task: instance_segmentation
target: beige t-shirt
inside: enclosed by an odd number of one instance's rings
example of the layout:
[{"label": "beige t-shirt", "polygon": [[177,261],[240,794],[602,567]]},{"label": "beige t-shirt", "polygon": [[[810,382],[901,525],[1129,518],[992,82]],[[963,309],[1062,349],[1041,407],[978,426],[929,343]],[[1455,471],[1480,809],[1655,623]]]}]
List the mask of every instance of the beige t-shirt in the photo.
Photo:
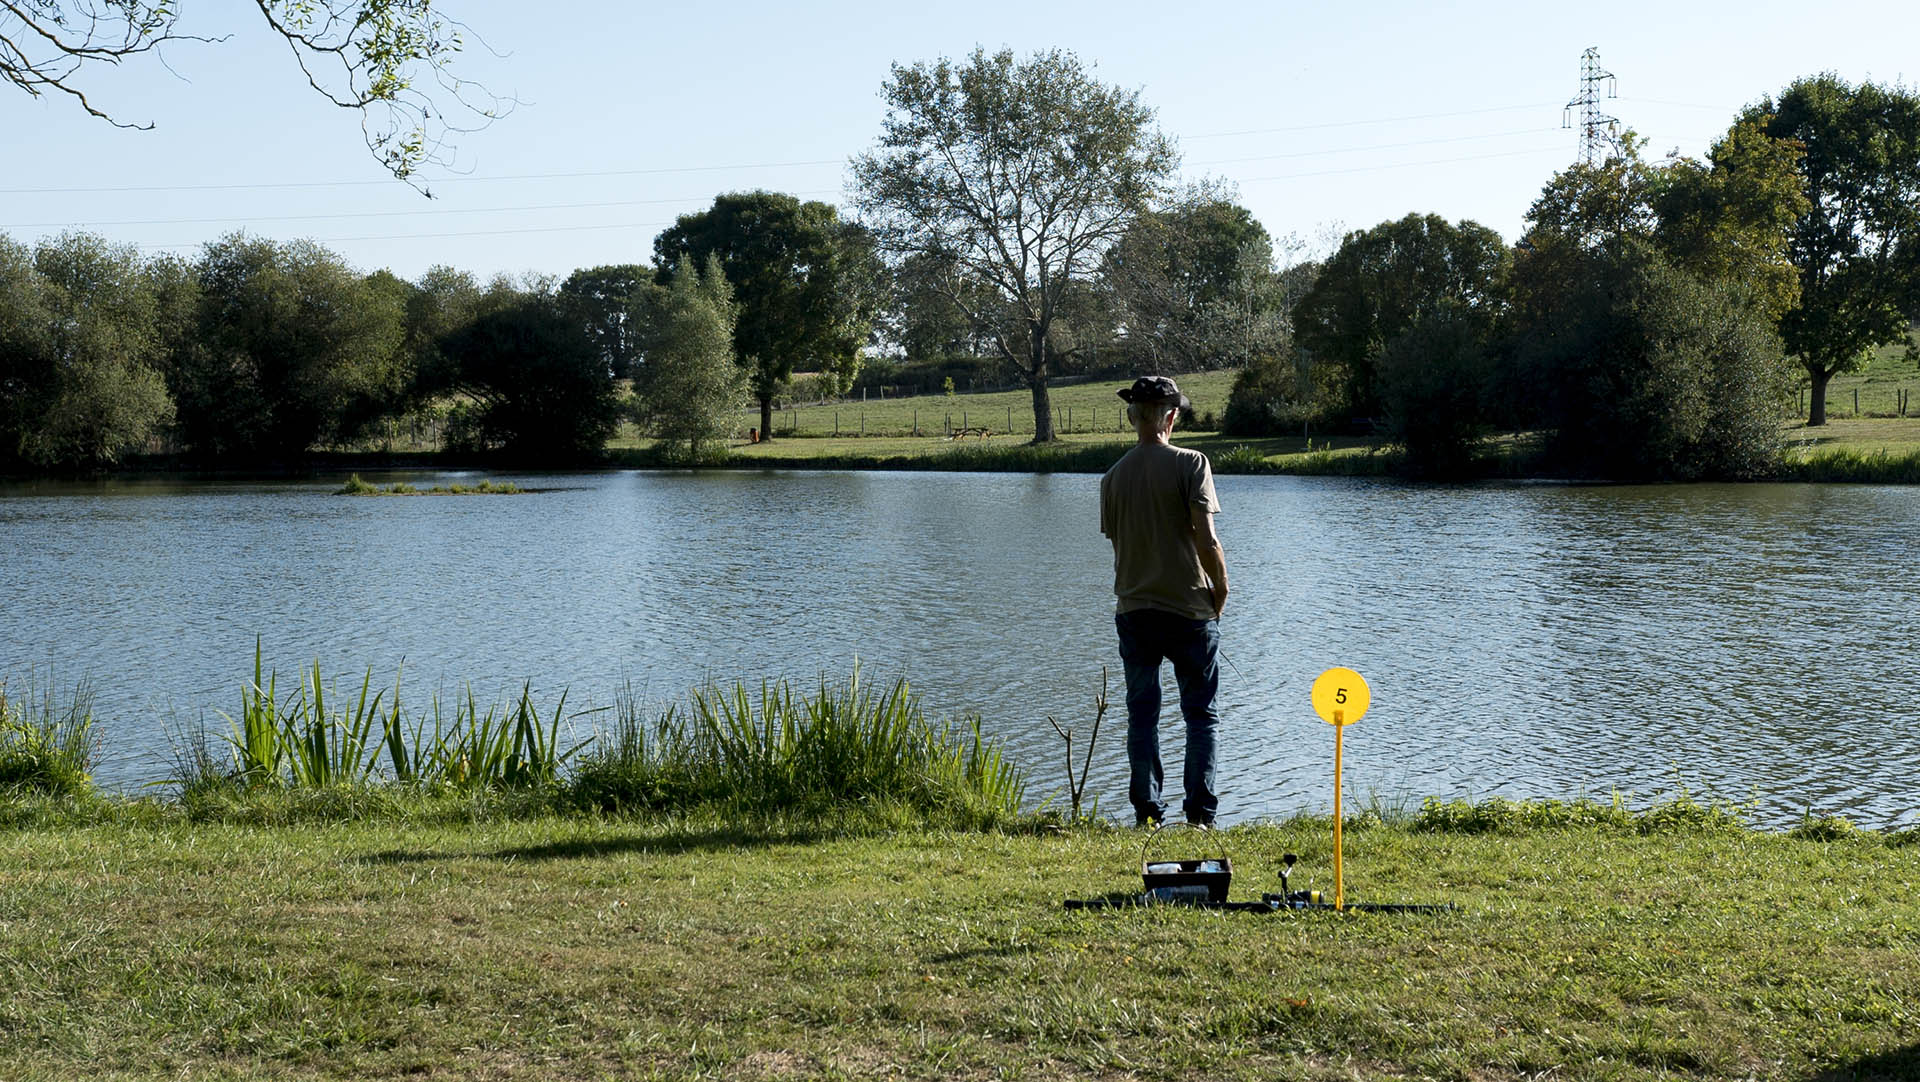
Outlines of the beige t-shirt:
[{"label": "beige t-shirt", "polygon": [[1214,614],[1208,579],[1200,563],[1194,541],[1190,508],[1196,505],[1213,514],[1220,510],[1207,456],[1197,451],[1160,444],[1139,444],[1108,469],[1101,482],[1101,532],[1113,542],[1117,612],[1154,608],[1198,619],[1211,619]]}]

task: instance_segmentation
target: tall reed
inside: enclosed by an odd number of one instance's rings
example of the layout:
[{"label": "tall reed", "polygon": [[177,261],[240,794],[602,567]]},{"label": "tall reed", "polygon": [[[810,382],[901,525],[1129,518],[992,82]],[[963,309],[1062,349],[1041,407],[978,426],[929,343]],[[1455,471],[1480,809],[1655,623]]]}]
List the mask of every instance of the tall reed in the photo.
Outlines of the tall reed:
[{"label": "tall reed", "polygon": [[[392,689],[373,690],[371,668],[346,709],[330,706],[330,692],[318,662],[305,673],[290,697],[282,697],[277,673],[267,671],[257,642],[252,680],[243,688],[238,716],[226,715],[232,766],[228,779],[249,786],[271,785],[301,788],[356,786],[378,779],[431,788],[445,787],[467,791],[490,788],[534,788],[558,784],[562,765],[587,743],[563,746],[561,731],[567,697],[563,692],[548,718],[543,719],[527,683],[511,707],[489,706],[483,711],[470,688],[448,716],[436,696],[426,713],[410,718],[402,709],[398,674]],[[183,769],[199,776],[176,779],[190,786],[218,780],[204,777],[214,764],[205,755],[186,758]]]},{"label": "tall reed", "polygon": [[10,696],[7,683],[0,679],[0,791],[16,791],[56,797],[81,797],[90,791],[90,772],[96,752],[93,723],[91,688],[82,682],[63,705],[56,704],[53,692],[28,681],[24,696]]},{"label": "tall reed", "polygon": [[916,815],[972,825],[992,823],[1016,813],[1025,789],[1023,774],[1005,760],[998,743],[984,736],[977,716],[957,731],[952,722],[937,726],[927,722],[917,697],[903,678],[876,690],[857,667],[844,685],[829,685],[823,676],[814,696],[796,695],[788,682],[763,681],[756,693],[739,681],[728,687],[712,684],[693,690],[686,705],[672,704],[649,724],[629,691],[619,702],[615,726],[583,760],[572,783],[579,802],[610,811],[661,810],[710,805],[757,815],[791,812],[820,813],[850,806],[898,806]]}]

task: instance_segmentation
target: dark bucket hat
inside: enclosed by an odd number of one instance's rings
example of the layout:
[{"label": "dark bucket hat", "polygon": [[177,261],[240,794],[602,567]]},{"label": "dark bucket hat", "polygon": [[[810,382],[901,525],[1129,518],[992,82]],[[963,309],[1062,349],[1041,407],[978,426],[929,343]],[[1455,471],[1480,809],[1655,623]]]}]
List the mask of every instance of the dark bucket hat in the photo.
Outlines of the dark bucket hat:
[{"label": "dark bucket hat", "polygon": [[1190,408],[1190,401],[1179,389],[1173,379],[1162,376],[1144,376],[1136,379],[1132,385],[1117,392],[1118,397],[1130,403],[1153,402],[1176,400],[1181,409]]}]

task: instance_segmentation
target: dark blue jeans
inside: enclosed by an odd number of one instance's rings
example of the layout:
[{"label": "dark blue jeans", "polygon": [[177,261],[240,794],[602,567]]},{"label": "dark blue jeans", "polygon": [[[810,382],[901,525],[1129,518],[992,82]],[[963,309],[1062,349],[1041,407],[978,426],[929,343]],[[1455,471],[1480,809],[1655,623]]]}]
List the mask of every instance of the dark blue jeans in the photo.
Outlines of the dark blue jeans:
[{"label": "dark blue jeans", "polygon": [[1211,823],[1219,805],[1213,786],[1215,780],[1219,635],[1217,621],[1195,619],[1159,610],[1141,609],[1115,615],[1127,687],[1129,794],[1138,821],[1164,819],[1165,805],[1161,799],[1163,776],[1158,734],[1161,703],[1160,668],[1163,660],[1172,662],[1186,728],[1183,811],[1190,822]]}]

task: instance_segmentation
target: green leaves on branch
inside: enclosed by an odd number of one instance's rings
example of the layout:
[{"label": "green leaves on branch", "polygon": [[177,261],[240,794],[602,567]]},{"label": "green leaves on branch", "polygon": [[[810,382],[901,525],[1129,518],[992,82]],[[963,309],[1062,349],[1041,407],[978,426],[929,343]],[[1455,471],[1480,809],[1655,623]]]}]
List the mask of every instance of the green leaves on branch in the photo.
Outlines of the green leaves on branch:
[{"label": "green leaves on branch", "polygon": [[[284,39],[308,84],[329,103],[359,113],[368,149],[396,179],[410,180],[421,165],[440,159],[449,135],[476,128],[508,112],[513,104],[456,75],[453,63],[465,46],[464,27],[444,17],[431,0],[254,0],[254,6],[271,30]],[[52,90],[76,103],[85,112],[120,127],[153,127],[117,119],[113,108],[95,105],[87,90],[95,73],[176,41],[218,45],[227,39],[179,33],[175,3],[137,0],[34,0],[6,6],[7,20],[20,24],[20,32],[7,34],[0,55],[0,79],[36,97]]]}]

